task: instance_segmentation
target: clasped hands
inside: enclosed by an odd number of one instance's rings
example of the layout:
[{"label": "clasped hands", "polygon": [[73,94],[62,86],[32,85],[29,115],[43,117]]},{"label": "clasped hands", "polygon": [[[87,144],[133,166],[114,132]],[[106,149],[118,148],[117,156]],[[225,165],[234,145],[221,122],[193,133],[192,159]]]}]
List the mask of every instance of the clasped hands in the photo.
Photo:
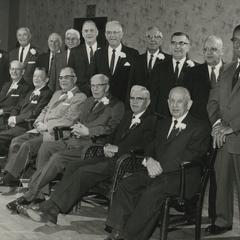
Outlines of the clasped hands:
[{"label": "clasped hands", "polygon": [[147,157],[146,160],[146,166],[148,173],[148,174],[150,178],[154,178],[160,175],[163,171],[162,167],[161,167],[160,163],[151,157]]},{"label": "clasped hands", "polygon": [[118,146],[110,144],[106,144],[103,149],[104,150],[104,154],[105,156],[110,158],[114,156],[118,151]]},{"label": "clasped hands", "polygon": [[88,136],[89,134],[89,129],[84,125],[79,122],[75,124],[71,127],[70,126],[71,130],[72,128],[71,133],[78,138],[82,137],[83,136]]},{"label": "clasped hands", "polygon": [[226,140],[226,135],[233,133],[233,129],[232,128],[228,126],[225,126],[220,122],[213,126],[211,134],[213,138],[213,148],[221,148],[225,142]]}]

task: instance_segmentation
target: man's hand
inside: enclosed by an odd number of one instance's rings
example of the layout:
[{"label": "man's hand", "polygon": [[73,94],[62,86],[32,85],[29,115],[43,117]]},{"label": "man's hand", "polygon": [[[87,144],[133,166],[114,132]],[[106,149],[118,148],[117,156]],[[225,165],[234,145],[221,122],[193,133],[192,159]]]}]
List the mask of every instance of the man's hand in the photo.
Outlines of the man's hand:
[{"label": "man's hand", "polygon": [[152,178],[154,178],[159,175],[163,172],[163,170],[159,162],[150,157],[147,158],[146,167],[148,171],[148,175]]},{"label": "man's hand", "polygon": [[118,151],[118,146],[109,144],[106,144],[104,147],[104,154],[105,156],[110,158],[114,156]]},{"label": "man's hand", "polygon": [[78,124],[74,124],[71,128],[72,129],[71,133],[72,133],[78,138],[82,137],[83,136],[88,136],[89,134],[89,129],[84,125],[80,123],[76,123]]},{"label": "man's hand", "polygon": [[16,125],[16,116],[12,116],[8,118],[8,125],[11,127],[15,127]]},{"label": "man's hand", "polygon": [[41,122],[38,122],[36,126],[36,128],[40,133],[44,132],[48,130],[47,127],[47,125]]}]

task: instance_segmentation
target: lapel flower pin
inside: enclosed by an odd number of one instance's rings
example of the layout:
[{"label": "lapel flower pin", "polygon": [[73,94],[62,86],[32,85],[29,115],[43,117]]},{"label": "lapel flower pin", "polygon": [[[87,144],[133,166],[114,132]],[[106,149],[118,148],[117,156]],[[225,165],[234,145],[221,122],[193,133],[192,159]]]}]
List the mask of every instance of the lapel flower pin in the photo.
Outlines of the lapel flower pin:
[{"label": "lapel flower pin", "polygon": [[132,125],[136,124],[135,125],[142,123],[141,122],[140,118],[133,118],[132,121]]},{"label": "lapel flower pin", "polygon": [[14,86],[10,87],[13,89],[17,89],[18,88],[18,84],[16,83],[12,85]]},{"label": "lapel flower pin", "polygon": [[119,57],[122,58],[126,58],[126,54],[123,52],[119,52]]},{"label": "lapel flower pin", "polygon": [[195,65],[195,63],[191,60],[187,60],[186,62],[189,68],[190,67],[194,67]]},{"label": "lapel flower pin", "polygon": [[37,89],[33,91],[33,94],[36,96],[40,96],[40,91],[41,90]]},{"label": "lapel flower pin", "polygon": [[32,48],[31,47],[30,52],[33,56],[34,55],[36,54],[36,50]]},{"label": "lapel flower pin", "polygon": [[157,56],[158,59],[160,60],[164,60],[165,59],[165,55],[161,53],[160,52]]},{"label": "lapel flower pin", "polygon": [[104,105],[108,105],[109,103],[109,98],[107,98],[106,96],[102,98],[101,101]]},{"label": "lapel flower pin", "polygon": [[186,124],[181,122],[182,123],[178,123],[176,127],[178,130],[179,128],[179,133],[183,130],[187,129],[186,128]]},{"label": "lapel flower pin", "polygon": [[3,54],[1,52],[0,54],[0,58],[2,58]]},{"label": "lapel flower pin", "polygon": [[67,94],[67,99],[70,99],[74,96],[72,92],[70,91],[68,91]]}]

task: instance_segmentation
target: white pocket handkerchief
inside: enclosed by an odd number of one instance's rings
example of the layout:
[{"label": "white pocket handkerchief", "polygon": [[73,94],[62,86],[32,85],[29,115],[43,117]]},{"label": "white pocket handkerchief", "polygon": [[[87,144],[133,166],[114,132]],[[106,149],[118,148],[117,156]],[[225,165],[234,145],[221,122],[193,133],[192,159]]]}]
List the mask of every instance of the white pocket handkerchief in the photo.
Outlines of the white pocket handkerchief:
[{"label": "white pocket handkerchief", "polygon": [[126,66],[131,66],[129,62],[127,62],[123,65]]},{"label": "white pocket handkerchief", "polygon": [[37,62],[33,61],[28,61],[28,64],[35,64]]},{"label": "white pocket handkerchief", "polygon": [[11,94],[11,97],[19,97],[19,95],[17,94]]}]

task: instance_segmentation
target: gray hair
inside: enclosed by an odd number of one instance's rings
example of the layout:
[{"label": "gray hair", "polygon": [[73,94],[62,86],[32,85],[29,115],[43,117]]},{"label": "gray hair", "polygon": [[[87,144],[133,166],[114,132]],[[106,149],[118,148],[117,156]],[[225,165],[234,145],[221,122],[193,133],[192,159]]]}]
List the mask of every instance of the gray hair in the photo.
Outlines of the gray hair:
[{"label": "gray hair", "polygon": [[25,30],[30,37],[31,39],[32,34],[31,36],[31,32],[29,28],[27,27],[21,27],[19,28],[18,28],[16,33],[18,33],[18,31],[23,29],[24,30]]},{"label": "gray hair", "polygon": [[67,35],[72,34],[72,35],[76,35],[78,39],[80,39],[80,35],[79,31],[72,28],[68,29],[65,33],[65,37],[67,37]]},{"label": "gray hair", "polygon": [[222,49],[223,47],[223,42],[222,38],[216,35],[210,35],[205,39],[204,44],[205,46],[205,43],[209,40],[213,40],[218,42],[221,46]]},{"label": "gray hair", "polygon": [[134,93],[135,92],[141,92],[144,96],[145,98],[150,99],[150,93],[147,89],[146,87],[139,85],[136,85],[132,86],[131,90],[130,95]]},{"label": "gray hair", "polygon": [[157,26],[152,26],[148,27],[146,31],[146,36],[148,32],[152,30],[156,30],[159,34],[161,37],[162,38],[163,38],[163,34],[162,33]]},{"label": "gray hair", "polygon": [[69,69],[71,73],[71,76],[72,74],[75,78],[76,76],[75,70],[71,67],[63,67],[60,72],[64,70]]},{"label": "gray hair", "polygon": [[48,38],[48,40],[51,36],[55,35],[60,43],[60,46],[61,48],[63,43],[61,35],[55,32],[53,33],[51,33]]},{"label": "gray hair", "polygon": [[106,30],[108,26],[109,25],[113,24],[119,26],[122,32],[123,32],[123,25],[118,21],[115,20],[107,22],[106,26]]},{"label": "gray hair", "polygon": [[21,62],[17,60],[14,60],[10,62],[10,67],[11,69],[11,65],[15,63],[19,65],[19,68],[24,69],[24,64]]},{"label": "gray hair", "polygon": [[187,88],[179,86],[172,88],[169,93],[169,99],[171,95],[171,94],[176,91],[181,91],[183,93],[184,97],[187,101],[190,101],[191,100],[191,96],[189,90]]},{"label": "gray hair", "polygon": [[109,79],[106,75],[102,74],[96,74],[92,76],[90,80],[91,82],[92,80],[92,79],[96,78],[100,78],[103,83],[106,84],[104,83],[109,84]]}]

